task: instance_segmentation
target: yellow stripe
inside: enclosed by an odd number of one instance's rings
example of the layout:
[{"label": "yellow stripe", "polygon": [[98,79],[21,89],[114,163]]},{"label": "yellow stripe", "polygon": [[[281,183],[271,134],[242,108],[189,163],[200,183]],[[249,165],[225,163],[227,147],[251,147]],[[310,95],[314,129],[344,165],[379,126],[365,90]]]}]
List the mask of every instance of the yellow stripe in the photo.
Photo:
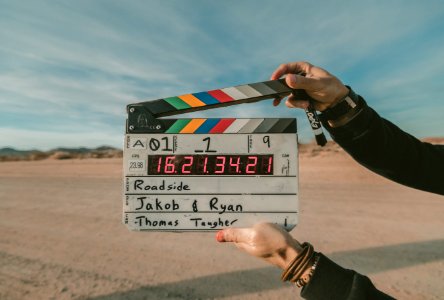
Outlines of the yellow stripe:
[{"label": "yellow stripe", "polygon": [[179,132],[182,133],[193,133],[207,120],[205,119],[193,119]]},{"label": "yellow stripe", "polygon": [[177,96],[185,102],[192,107],[205,106],[206,104],[191,94],[184,94],[186,95]]}]

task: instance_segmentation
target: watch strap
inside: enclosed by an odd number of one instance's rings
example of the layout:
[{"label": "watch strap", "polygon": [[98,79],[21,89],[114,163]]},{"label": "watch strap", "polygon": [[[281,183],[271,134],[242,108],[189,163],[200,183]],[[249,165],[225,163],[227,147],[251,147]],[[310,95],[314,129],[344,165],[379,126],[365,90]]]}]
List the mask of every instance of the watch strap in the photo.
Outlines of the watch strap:
[{"label": "watch strap", "polygon": [[327,109],[322,112],[322,115],[325,120],[335,120],[348,113],[349,111],[354,109],[360,106],[360,100],[359,98],[350,87],[347,86],[348,90],[349,88],[349,93],[340,101],[333,107],[331,107]]}]

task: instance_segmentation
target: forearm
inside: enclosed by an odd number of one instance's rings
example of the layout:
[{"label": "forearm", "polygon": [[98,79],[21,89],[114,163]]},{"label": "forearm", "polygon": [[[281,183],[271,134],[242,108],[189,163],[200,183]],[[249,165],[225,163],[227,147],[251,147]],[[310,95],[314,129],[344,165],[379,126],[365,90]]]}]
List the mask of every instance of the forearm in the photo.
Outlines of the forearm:
[{"label": "forearm", "polygon": [[393,299],[393,298],[376,289],[370,280],[366,277],[357,273],[352,270],[344,269],[320,253],[320,257],[315,270],[308,284],[302,289],[301,294],[302,297],[309,300],[326,299],[374,299],[378,300]]},{"label": "forearm", "polygon": [[[291,255],[285,267],[279,266],[283,269],[282,280],[289,281],[295,283],[298,287],[302,287],[301,296],[306,299],[363,299],[393,299],[375,288],[370,279],[352,270],[345,269],[330,260],[321,253],[315,253],[313,247],[308,243],[304,243],[302,249],[295,255]],[[286,248],[292,248],[290,245]]]},{"label": "forearm", "polygon": [[390,122],[382,118],[360,98],[363,104],[361,111],[351,120],[347,124],[334,128],[324,119],[323,124],[330,133],[333,139],[351,155],[357,161],[369,169],[387,178],[407,186],[439,194],[444,194],[444,176],[442,171],[444,167],[444,146],[433,145],[425,143],[406,133]]}]

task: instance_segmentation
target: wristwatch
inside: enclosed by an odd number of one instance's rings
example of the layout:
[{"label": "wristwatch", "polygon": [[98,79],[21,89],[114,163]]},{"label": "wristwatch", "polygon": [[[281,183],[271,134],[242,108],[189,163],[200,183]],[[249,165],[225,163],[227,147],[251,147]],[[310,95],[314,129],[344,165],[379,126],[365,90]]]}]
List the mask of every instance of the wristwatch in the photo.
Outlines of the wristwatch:
[{"label": "wristwatch", "polygon": [[327,110],[322,111],[322,116],[324,120],[336,120],[348,114],[350,111],[359,109],[361,102],[359,98],[350,87],[347,86],[349,93],[340,101],[334,106],[326,109]]}]

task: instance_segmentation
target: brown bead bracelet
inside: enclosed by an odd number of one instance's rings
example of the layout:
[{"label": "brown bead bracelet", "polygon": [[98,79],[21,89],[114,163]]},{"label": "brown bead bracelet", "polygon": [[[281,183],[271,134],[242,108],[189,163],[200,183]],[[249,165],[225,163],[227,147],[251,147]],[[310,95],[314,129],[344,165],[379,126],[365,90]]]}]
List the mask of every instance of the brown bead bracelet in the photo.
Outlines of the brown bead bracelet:
[{"label": "brown bead bracelet", "polygon": [[312,267],[311,265],[310,271],[309,273],[304,275],[296,281],[296,285],[300,288],[306,285],[310,280],[317,266],[320,256],[316,253],[314,253],[313,258],[314,256]]},{"label": "brown bead bracelet", "polygon": [[293,260],[287,267],[283,272],[281,276],[282,281],[289,281],[297,284],[297,283],[301,278],[302,274],[306,271],[308,265],[314,258],[314,254],[315,254],[313,246],[308,242],[302,244],[303,249]]}]

